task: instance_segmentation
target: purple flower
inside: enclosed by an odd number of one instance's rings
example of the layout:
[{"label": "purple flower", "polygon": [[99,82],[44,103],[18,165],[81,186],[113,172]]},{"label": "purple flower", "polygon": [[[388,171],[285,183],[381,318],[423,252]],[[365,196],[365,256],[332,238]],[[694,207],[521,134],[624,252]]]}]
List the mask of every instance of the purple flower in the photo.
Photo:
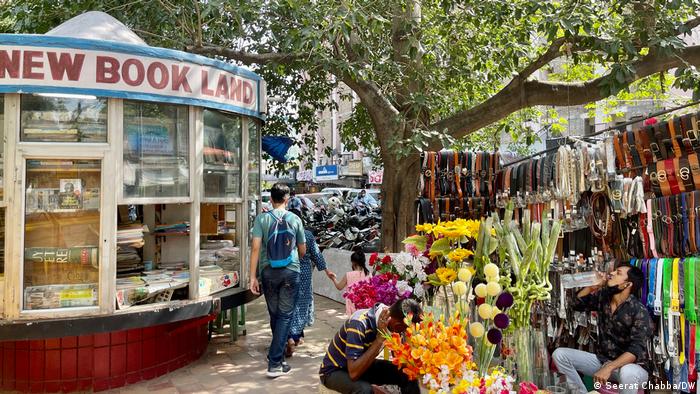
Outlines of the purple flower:
[{"label": "purple flower", "polygon": [[496,302],[496,306],[500,309],[503,310],[507,308],[512,306],[514,301],[513,297],[510,293],[504,292],[499,295],[499,296]]},{"label": "purple flower", "polygon": [[487,338],[489,342],[495,345],[501,342],[502,338],[502,334],[501,331],[495,328],[493,328],[489,330],[487,334]]},{"label": "purple flower", "polygon": [[508,327],[509,325],[509,317],[504,313],[498,313],[494,318],[494,323],[496,327],[500,329],[504,329]]}]

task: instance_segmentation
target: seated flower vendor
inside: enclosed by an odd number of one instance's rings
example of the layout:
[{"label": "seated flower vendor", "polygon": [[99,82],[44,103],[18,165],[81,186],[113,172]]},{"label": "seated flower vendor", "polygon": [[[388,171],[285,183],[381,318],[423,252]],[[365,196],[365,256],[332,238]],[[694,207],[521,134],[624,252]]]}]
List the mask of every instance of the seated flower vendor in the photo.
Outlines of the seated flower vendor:
[{"label": "seated flower vendor", "polygon": [[414,300],[407,299],[398,301],[389,307],[383,304],[377,304],[372,308],[358,310],[343,324],[330,343],[319,372],[322,384],[329,389],[345,394],[354,393],[385,393],[379,386],[388,385],[399,386],[403,394],[420,393],[418,382],[409,380],[407,376],[389,361],[376,359],[383,347],[385,338],[379,332],[388,332],[402,333],[408,328],[404,320],[410,314],[413,322],[420,322],[422,312],[420,305]]},{"label": "seated flower vendor", "polygon": [[578,387],[580,392],[588,392],[578,372],[591,377],[603,388],[611,378],[620,385],[618,390],[621,394],[636,393],[648,379],[648,370],[647,343],[652,334],[651,321],[647,310],[634,294],[640,289],[644,282],[644,276],[639,268],[625,265],[619,267],[608,275],[600,274],[600,284],[584,288],[578,292],[573,307],[575,311],[597,311],[599,332],[595,354],[569,348],[557,348],[553,354],[553,359],[559,371],[564,374],[570,386]]}]

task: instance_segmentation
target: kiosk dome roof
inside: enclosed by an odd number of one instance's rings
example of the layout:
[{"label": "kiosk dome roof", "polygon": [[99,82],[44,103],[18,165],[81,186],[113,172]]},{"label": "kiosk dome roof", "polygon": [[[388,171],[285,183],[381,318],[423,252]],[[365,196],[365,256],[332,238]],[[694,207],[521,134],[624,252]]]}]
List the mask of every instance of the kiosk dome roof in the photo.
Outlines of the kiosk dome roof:
[{"label": "kiosk dome roof", "polygon": [[57,36],[108,41],[112,41],[137,45],[149,46],[142,39],[122,23],[113,17],[106,13],[98,11],[90,11],[72,18],[46,33],[47,36]]}]

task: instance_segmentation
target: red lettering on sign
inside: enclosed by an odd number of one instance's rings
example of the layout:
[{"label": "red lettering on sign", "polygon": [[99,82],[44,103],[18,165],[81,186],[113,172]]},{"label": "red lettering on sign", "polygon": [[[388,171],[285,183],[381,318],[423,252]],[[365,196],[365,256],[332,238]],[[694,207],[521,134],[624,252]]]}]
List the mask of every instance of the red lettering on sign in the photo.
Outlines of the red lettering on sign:
[{"label": "red lettering on sign", "polygon": [[203,69],[201,72],[201,90],[202,94],[212,96],[214,96],[214,91],[209,88],[208,83],[208,78],[209,76],[208,71]]},{"label": "red lettering on sign", "polygon": [[[122,66],[122,78],[125,83],[131,86],[138,86],[142,84],[145,78],[145,69],[143,63],[137,59],[127,59]],[[131,72],[132,67],[136,70],[136,77],[132,79]]]},{"label": "red lettering on sign", "polygon": [[227,79],[225,75],[221,74],[220,73],[219,78],[217,85],[216,97],[224,98],[228,99],[229,97],[229,91]]},{"label": "red lettering on sign", "polygon": [[36,61],[35,58],[40,58],[43,56],[43,52],[39,51],[26,50],[23,54],[23,70],[22,74],[23,78],[30,79],[43,79],[45,75],[41,72],[35,71],[34,69],[42,66],[44,64],[40,61]]},{"label": "red lettering on sign", "polygon": [[242,93],[242,81],[236,78],[231,78],[230,87],[230,91],[229,98],[236,101],[241,101]]},{"label": "red lettering on sign", "polygon": [[[167,67],[162,63],[158,62],[154,62],[149,65],[147,72],[147,78],[150,85],[154,88],[159,89],[163,89],[168,85],[169,81],[169,75]],[[160,71],[160,81],[156,81],[156,70]]]},{"label": "red lettering on sign", "polygon": [[254,96],[253,92],[253,88],[249,81],[243,81],[243,93],[244,91],[243,102],[246,104],[252,104]]},{"label": "red lettering on sign", "polygon": [[85,58],[85,54],[77,54],[72,58],[70,54],[66,53],[61,53],[59,58],[56,52],[47,52],[47,55],[50,69],[53,80],[63,80],[65,74],[70,81],[77,81],[79,78]]},{"label": "red lettering on sign", "polygon": [[9,78],[19,78],[20,76],[19,72],[21,63],[20,61],[21,55],[19,50],[11,50],[11,57],[5,49],[0,52],[0,78],[6,78],[6,75],[9,75]]},{"label": "red lettering on sign", "polygon": [[119,82],[119,62],[116,58],[107,56],[96,56],[96,82],[101,83],[108,83],[113,84]]},{"label": "red lettering on sign", "polygon": [[177,91],[181,88],[186,92],[191,93],[192,91],[187,78],[187,75],[190,70],[190,67],[184,66],[181,71],[179,65],[172,65],[172,90]]}]

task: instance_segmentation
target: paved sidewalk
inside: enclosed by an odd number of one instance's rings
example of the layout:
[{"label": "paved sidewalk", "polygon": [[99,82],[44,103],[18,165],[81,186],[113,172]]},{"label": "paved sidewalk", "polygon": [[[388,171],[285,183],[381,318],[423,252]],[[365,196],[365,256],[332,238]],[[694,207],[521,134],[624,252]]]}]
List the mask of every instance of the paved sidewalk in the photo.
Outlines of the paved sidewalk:
[{"label": "paved sidewalk", "polygon": [[293,370],[289,375],[270,380],[265,376],[267,347],[271,339],[268,317],[264,299],[261,297],[249,304],[247,311],[246,336],[240,336],[236,343],[230,344],[228,334],[214,336],[204,356],[198,361],[171,373],[152,380],[110,391],[109,393],[252,393],[317,393],[319,381],[317,373],[329,340],[344,320],[345,305],[321,296],[315,296],[316,320],[313,326],[305,329],[305,343],[298,347],[292,358],[287,359]]}]

